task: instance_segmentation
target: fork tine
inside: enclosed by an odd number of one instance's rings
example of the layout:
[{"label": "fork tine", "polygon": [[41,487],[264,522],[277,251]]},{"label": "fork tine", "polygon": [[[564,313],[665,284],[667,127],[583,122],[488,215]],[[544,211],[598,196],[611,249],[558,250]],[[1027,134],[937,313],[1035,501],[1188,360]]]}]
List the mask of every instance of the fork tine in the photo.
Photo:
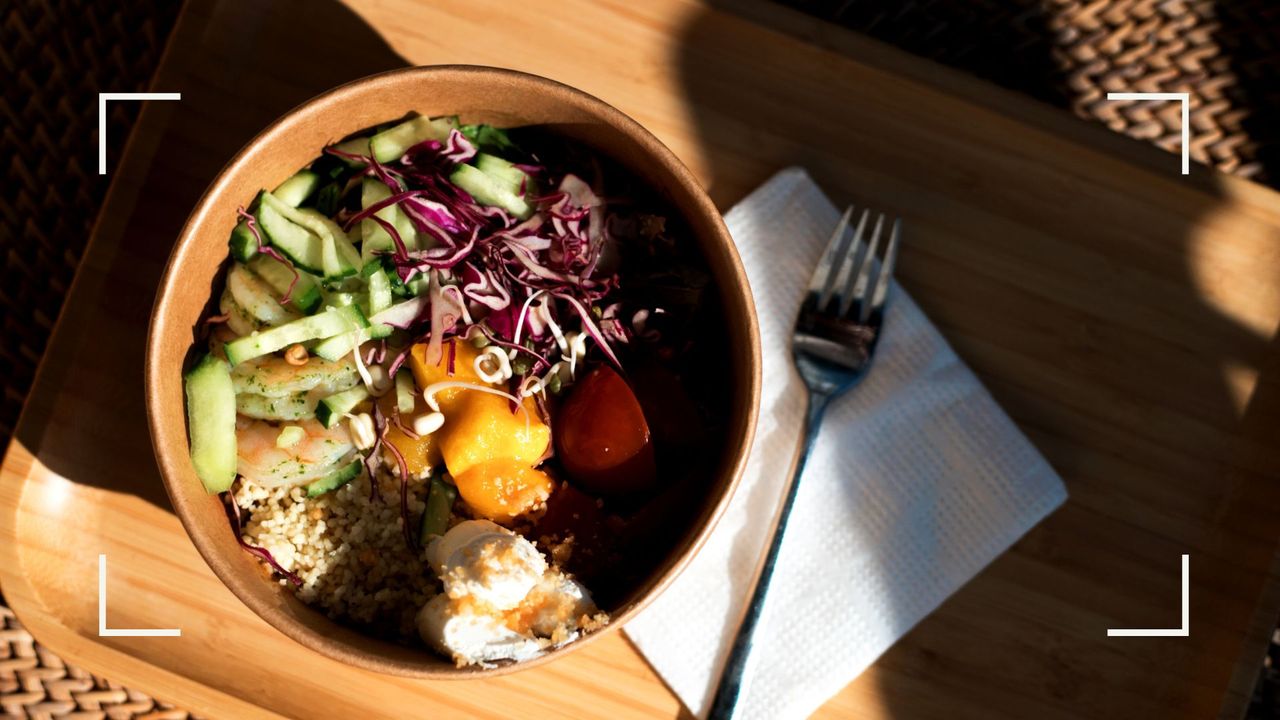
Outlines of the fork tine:
[{"label": "fork tine", "polygon": [[867,301],[867,286],[871,269],[874,263],[880,243],[885,217],[884,213],[879,213],[868,246],[867,252],[862,256],[856,273],[850,281],[852,288],[846,291],[848,295],[848,300],[840,306],[840,315],[843,316],[849,312],[851,307],[855,309],[860,317],[864,315],[869,305]]},{"label": "fork tine", "polygon": [[[901,235],[901,218],[895,218],[893,225],[890,238],[872,296],[871,301],[863,313],[869,317],[870,313],[879,311],[883,307],[892,276]],[[861,321],[866,322],[866,316]]]},{"label": "fork tine", "polygon": [[863,239],[866,226],[871,214],[870,209],[863,209],[852,237],[852,242],[842,259],[838,275],[833,285],[834,295],[839,315],[843,315],[846,311],[851,300],[849,294],[850,278],[856,269],[862,262],[867,246]]},{"label": "fork tine", "polygon": [[810,297],[817,296],[816,308],[821,308],[825,306],[831,294],[833,275],[833,267],[837,258],[842,257],[844,251],[846,231],[854,208],[851,204],[846,209],[839,223],[830,238],[820,261],[811,278],[808,291]]}]

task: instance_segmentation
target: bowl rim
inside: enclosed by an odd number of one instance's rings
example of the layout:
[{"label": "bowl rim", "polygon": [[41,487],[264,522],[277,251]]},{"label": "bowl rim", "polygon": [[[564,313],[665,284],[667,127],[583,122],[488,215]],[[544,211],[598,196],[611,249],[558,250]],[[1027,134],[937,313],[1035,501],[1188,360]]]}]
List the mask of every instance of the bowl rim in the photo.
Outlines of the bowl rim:
[{"label": "bowl rim", "polygon": [[[607,102],[581,90],[543,76],[505,68],[460,64],[401,67],[346,82],[300,103],[271,122],[235,153],[204,190],[177,236],[158,285],[149,321],[144,372],[148,429],[158,469],[173,508],[192,543],[219,581],[259,618],[299,644],[339,662],[367,670],[407,677],[437,680],[495,677],[543,665],[617,630],[659,597],[690,563],[712,534],[741,482],[755,435],[760,407],[762,363],[757,312],[742,260],[719,212],[696,177],[676,155],[642,125]],[[446,663],[436,667],[385,657],[315,632],[249,591],[248,582],[265,582],[257,578],[244,578],[216,559],[222,556],[213,539],[200,532],[189,518],[198,510],[174,485],[186,454],[180,448],[164,446],[160,439],[170,432],[161,425],[162,403],[158,391],[163,371],[160,340],[170,329],[166,320],[178,277],[175,269],[186,261],[193,232],[213,210],[211,201],[251,159],[254,150],[307,115],[321,116],[326,108],[355,90],[412,78],[428,81],[451,77],[464,80],[486,79],[520,83],[550,91],[622,131],[645,155],[657,158],[686,191],[696,211],[706,216],[724,248],[725,279],[733,288],[721,290],[723,296],[736,296],[745,317],[742,326],[746,355],[734,359],[749,364],[749,393],[737,422],[727,429],[742,442],[728,469],[729,481],[684,551],[647,583],[649,588],[599,630],[528,660],[485,667],[456,668]]]}]

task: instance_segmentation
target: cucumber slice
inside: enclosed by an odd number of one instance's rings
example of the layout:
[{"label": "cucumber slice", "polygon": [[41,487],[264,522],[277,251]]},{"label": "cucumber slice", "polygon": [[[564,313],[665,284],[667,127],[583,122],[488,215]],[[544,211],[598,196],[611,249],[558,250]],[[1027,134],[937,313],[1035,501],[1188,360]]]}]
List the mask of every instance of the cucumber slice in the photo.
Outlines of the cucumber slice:
[{"label": "cucumber slice", "polygon": [[230,253],[233,258],[241,262],[246,262],[259,254],[259,244],[245,220],[241,219],[236,225],[231,234],[229,241]]},{"label": "cucumber slice", "polygon": [[393,332],[396,326],[404,326],[422,313],[428,301],[426,297],[416,297],[396,304],[369,318],[369,326],[346,334],[330,338],[317,345],[312,353],[331,362],[337,361],[360,345],[369,340],[387,337]]},{"label": "cucumber slice", "polygon": [[339,393],[321,399],[315,409],[316,418],[327,428],[331,428],[343,417],[358,405],[369,397],[369,390],[362,384]]},{"label": "cucumber slice", "polygon": [[414,296],[420,296],[425,295],[429,285],[429,278],[425,275],[418,275],[411,280],[406,284],[406,288],[409,293]]},{"label": "cucumber slice", "polygon": [[416,391],[412,373],[403,369],[397,372],[395,379],[395,385],[397,408],[398,412],[404,415],[412,413],[416,404]]},{"label": "cucumber slice", "polygon": [[298,211],[286,205],[270,193],[263,193],[257,217],[260,229],[271,244],[279,250],[297,267],[316,275],[324,275],[323,258],[323,243],[319,237],[301,225],[293,221],[292,217],[297,215]]},{"label": "cucumber slice", "polygon": [[[371,155],[370,144],[370,137],[356,137],[337,144],[333,147],[338,150],[347,153],[357,155],[367,156]],[[361,167],[366,163],[342,158],[349,166],[356,167]]]},{"label": "cucumber slice", "polygon": [[301,170],[280,184],[272,193],[277,198],[282,202],[291,207],[300,207],[318,187],[321,181],[317,174],[308,170]]},{"label": "cucumber slice", "polygon": [[532,214],[532,207],[505,185],[503,181],[498,180],[473,166],[459,163],[450,176],[450,180],[457,186],[468,193],[480,204],[499,207],[509,212],[517,218],[526,219]]},{"label": "cucumber slice", "polygon": [[517,197],[521,197],[527,194],[532,194],[532,178],[509,161],[496,156],[484,153],[478,153],[475,158],[475,166]]},{"label": "cucumber slice", "polygon": [[262,324],[273,327],[282,325],[297,319],[299,315],[291,311],[280,303],[271,286],[240,263],[233,263],[227,275],[227,288],[237,305],[242,308]]},{"label": "cucumber slice", "polygon": [[424,117],[415,117],[374,135],[369,141],[369,146],[375,159],[381,162],[390,162],[398,159],[411,147],[429,139],[437,140],[442,142],[446,140],[451,130],[457,127],[457,120],[449,118],[431,119]]},{"label": "cucumber slice", "polygon": [[361,299],[359,293],[353,292],[335,291],[327,293],[327,298],[328,304],[339,307],[354,305],[359,305]]},{"label": "cucumber slice", "polygon": [[275,397],[253,394],[236,394],[236,410],[240,415],[265,420],[290,421],[313,419],[316,415],[317,401],[308,398],[308,393],[295,393],[288,395]]},{"label": "cucumber slice", "polygon": [[321,238],[322,246],[322,263],[326,280],[332,280],[356,274],[364,266],[360,255],[346,234],[338,224],[314,209],[305,208],[296,211],[296,217],[289,218]]},{"label": "cucumber slice", "polygon": [[368,289],[369,295],[368,308],[371,315],[376,314],[390,307],[392,303],[392,296],[390,282],[388,275],[382,268],[378,268],[375,272],[370,275],[368,281]]},{"label": "cucumber slice", "polygon": [[298,269],[296,283],[294,279],[294,272],[274,258],[259,255],[248,262],[246,267],[272,287],[277,297],[281,297],[292,288],[289,305],[300,312],[310,314],[320,307],[323,298],[320,289],[312,276],[304,271]]},{"label": "cucumber slice", "polygon": [[[361,220],[362,243],[361,252],[362,259],[366,263],[370,262],[377,252],[391,250],[395,247],[394,241],[385,229],[373,219]],[[409,218],[395,204],[377,211],[376,216],[393,225],[408,250],[417,249],[416,230]],[[392,193],[388,186],[375,178],[364,178],[362,182],[362,207],[367,208],[390,197]]]},{"label": "cucumber slice", "polygon": [[344,485],[359,476],[363,466],[362,460],[358,458],[320,479],[312,482],[306,486],[307,497],[315,497],[332,491]]},{"label": "cucumber slice", "polygon": [[315,315],[302,318],[278,327],[251,334],[228,343],[225,347],[227,358],[232,365],[282,349],[290,345],[316,339],[323,339],[349,332],[354,329],[369,327],[368,321],[355,305],[339,308],[329,308]]},{"label": "cucumber slice", "polygon": [[429,492],[420,527],[420,539],[424,546],[431,537],[442,535],[447,531],[452,509],[458,495],[456,487],[446,482],[438,473],[431,478]]},{"label": "cucumber slice", "polygon": [[372,325],[360,329],[327,339],[316,345],[312,352],[317,356],[332,362],[336,362],[351,352],[357,347],[370,340],[384,338],[390,336],[394,329],[386,324]]},{"label": "cucumber slice", "polygon": [[226,361],[211,355],[206,355],[184,376],[191,456],[196,473],[208,493],[219,493],[229,490],[237,475],[236,398],[230,375],[230,366]]}]

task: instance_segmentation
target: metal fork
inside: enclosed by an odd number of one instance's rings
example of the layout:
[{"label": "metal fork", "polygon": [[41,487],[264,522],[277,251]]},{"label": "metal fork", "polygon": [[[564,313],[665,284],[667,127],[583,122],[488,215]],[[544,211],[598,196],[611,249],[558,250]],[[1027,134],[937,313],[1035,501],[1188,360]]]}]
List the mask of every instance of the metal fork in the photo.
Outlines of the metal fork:
[{"label": "metal fork", "polygon": [[743,686],[753,636],[762,613],[800,478],[830,401],[852,388],[866,375],[882,328],[885,302],[901,235],[901,220],[894,218],[883,260],[872,284],[874,263],[887,215],[881,212],[875,220],[869,243],[864,239],[872,210],[863,209],[851,238],[847,230],[854,211],[851,205],[844,213],[812,277],[793,331],[792,349],[795,365],[808,390],[808,404],[801,446],[756,583],[721,676],[708,717],[712,719],[733,718]]}]

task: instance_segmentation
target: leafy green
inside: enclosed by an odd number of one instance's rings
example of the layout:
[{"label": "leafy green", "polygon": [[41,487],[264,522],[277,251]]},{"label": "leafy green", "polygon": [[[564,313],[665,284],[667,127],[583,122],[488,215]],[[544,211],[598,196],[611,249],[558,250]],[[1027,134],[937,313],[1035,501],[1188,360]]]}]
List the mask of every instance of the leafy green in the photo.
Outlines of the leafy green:
[{"label": "leafy green", "polygon": [[506,131],[487,124],[474,124],[472,125],[464,125],[459,128],[460,132],[480,150],[498,155],[509,150],[515,150],[516,146],[510,139]]}]

